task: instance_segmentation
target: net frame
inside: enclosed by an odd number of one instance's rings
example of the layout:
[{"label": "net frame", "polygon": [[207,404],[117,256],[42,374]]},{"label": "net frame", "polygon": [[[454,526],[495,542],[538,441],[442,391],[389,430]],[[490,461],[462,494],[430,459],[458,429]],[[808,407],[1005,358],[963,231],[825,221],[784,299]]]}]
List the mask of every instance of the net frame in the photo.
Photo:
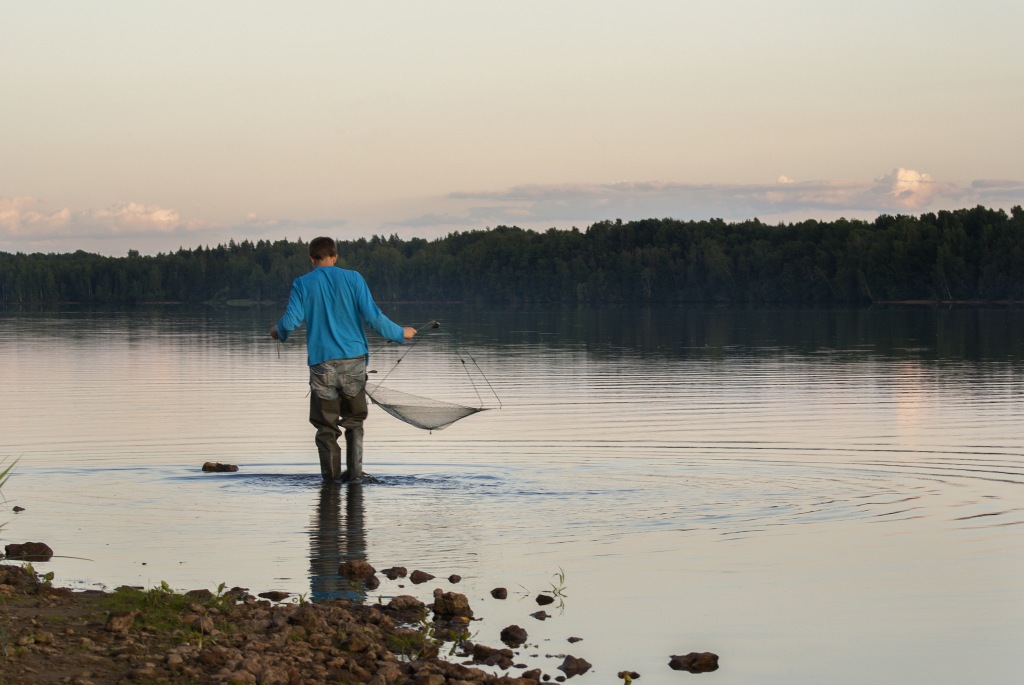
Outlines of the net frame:
[{"label": "net frame", "polygon": [[[473,357],[467,353],[455,337],[446,331],[438,331],[450,341],[460,361],[479,403],[476,407],[449,401],[433,399],[383,386],[389,376],[394,372],[420,339],[416,336],[380,381],[366,387],[366,393],[374,404],[398,420],[418,428],[430,431],[443,429],[466,417],[493,408],[486,406],[481,391],[469,370],[468,359],[501,408],[501,401],[490,382]],[[437,331],[441,325],[435,320],[431,320],[417,330]]]}]

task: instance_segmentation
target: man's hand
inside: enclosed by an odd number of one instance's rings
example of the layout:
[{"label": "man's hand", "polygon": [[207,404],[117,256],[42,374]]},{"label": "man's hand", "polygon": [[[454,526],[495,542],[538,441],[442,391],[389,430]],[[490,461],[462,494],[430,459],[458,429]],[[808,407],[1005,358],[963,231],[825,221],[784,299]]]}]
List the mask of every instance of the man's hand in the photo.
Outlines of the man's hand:
[{"label": "man's hand", "polygon": [[275,323],[270,329],[269,333],[271,338],[275,340],[280,340],[278,329]]},{"label": "man's hand", "polygon": [[403,335],[405,340],[412,339],[416,335],[417,331],[414,327],[403,327]]}]

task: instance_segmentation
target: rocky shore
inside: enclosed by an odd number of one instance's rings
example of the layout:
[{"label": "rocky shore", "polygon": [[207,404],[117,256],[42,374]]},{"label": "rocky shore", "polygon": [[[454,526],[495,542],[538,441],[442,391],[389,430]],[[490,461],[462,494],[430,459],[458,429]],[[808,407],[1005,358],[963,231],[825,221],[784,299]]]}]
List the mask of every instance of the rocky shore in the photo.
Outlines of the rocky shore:
[{"label": "rocky shore", "polygon": [[[495,683],[525,685],[565,680],[590,668],[586,661],[565,654],[554,675],[517,663],[517,648],[525,638],[525,631],[506,630],[507,645],[495,647],[471,643],[469,626],[473,613],[465,595],[436,589],[429,605],[410,595],[398,595],[384,605],[341,599],[314,604],[267,593],[261,598],[241,588],[174,593],[168,588],[120,588],[113,592],[76,592],[52,586],[27,566],[0,565],[0,590],[5,604],[0,611],[1,683],[93,685],[123,683],[298,685],[326,683],[415,684],[426,685]],[[365,575],[360,584],[375,576],[364,569],[347,568],[349,575]]]}]

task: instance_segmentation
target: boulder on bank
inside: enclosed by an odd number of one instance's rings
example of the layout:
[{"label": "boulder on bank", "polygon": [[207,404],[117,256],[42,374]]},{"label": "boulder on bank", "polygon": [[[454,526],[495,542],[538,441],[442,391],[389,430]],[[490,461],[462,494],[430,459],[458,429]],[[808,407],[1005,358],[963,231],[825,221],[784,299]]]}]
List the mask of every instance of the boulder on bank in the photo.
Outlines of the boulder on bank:
[{"label": "boulder on bank", "polygon": [[28,561],[49,561],[53,555],[53,551],[47,544],[39,542],[28,542],[20,544],[9,544],[5,546],[5,556],[9,559],[14,559]]}]

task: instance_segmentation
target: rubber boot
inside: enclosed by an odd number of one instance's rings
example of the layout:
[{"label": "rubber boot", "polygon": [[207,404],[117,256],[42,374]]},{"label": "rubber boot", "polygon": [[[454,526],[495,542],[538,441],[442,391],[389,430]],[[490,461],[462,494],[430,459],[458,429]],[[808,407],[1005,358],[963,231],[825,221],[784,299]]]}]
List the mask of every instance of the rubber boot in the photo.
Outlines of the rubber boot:
[{"label": "rubber boot", "polygon": [[335,442],[333,450],[329,447],[325,450],[319,451],[319,455],[322,477],[325,482],[330,482],[335,481],[342,475],[340,450]]},{"label": "rubber boot", "polygon": [[363,483],[363,477],[362,465],[363,459],[363,440],[364,428],[361,426],[357,428],[348,428],[345,430],[346,452],[346,464],[347,470],[342,474],[341,478],[343,482],[352,483]]},{"label": "rubber boot", "polygon": [[323,400],[314,392],[310,392],[310,402],[309,421],[316,429],[315,441],[319,458],[322,476],[324,481],[333,481],[341,477],[341,451],[338,442],[341,435],[341,430],[338,425],[339,420],[340,404],[338,400]]}]

